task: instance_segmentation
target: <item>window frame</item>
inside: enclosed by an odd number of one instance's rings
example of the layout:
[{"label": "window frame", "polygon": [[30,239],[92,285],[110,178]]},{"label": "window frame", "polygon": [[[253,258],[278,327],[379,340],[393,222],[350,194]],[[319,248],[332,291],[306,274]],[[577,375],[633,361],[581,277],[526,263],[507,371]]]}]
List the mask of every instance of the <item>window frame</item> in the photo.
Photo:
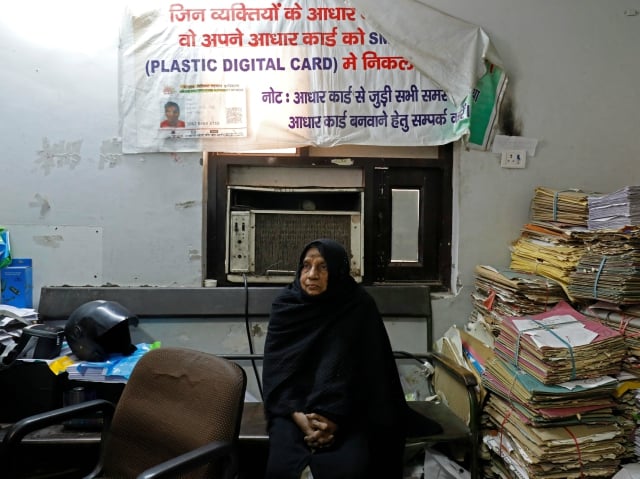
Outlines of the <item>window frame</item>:
[{"label": "window frame", "polygon": [[[437,153],[427,157],[410,157],[406,149],[397,149],[398,157],[387,154],[390,148],[379,148],[386,156],[374,156],[377,149],[368,146],[361,156],[354,156],[352,150],[342,148],[300,149],[297,156],[209,153],[205,154],[205,195],[206,207],[203,232],[206,250],[203,256],[203,270],[205,278],[217,280],[217,286],[239,286],[226,280],[225,272],[226,240],[227,176],[230,166],[310,167],[341,167],[336,165],[349,162],[351,167],[362,168],[364,180],[364,271],[363,284],[421,283],[431,285],[434,291],[449,291],[451,284],[452,250],[452,205],[453,143],[431,149]],[[428,221],[431,227],[427,229],[421,224],[421,237],[429,236],[429,251],[420,251],[422,259],[431,252],[436,258],[431,258],[427,271],[423,260],[420,265],[408,264],[393,264],[383,260],[390,257],[390,216],[381,206],[381,201],[377,193],[386,188],[389,195],[397,177],[401,177],[403,172],[411,172],[417,169],[422,170],[432,183],[437,185],[437,192],[430,191],[428,197],[432,200],[437,195],[436,209],[421,206],[421,222]],[[388,222],[389,228],[379,228],[379,221]],[[421,186],[423,196],[425,186]]]}]

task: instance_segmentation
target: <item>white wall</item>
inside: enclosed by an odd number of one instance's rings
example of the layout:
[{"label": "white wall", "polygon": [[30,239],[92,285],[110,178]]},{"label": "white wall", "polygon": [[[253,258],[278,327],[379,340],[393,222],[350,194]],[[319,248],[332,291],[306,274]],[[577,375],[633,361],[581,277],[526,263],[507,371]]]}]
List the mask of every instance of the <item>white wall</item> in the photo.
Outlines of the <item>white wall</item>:
[{"label": "white wall", "polygon": [[579,188],[584,190],[605,192],[640,182],[639,110],[640,104],[638,45],[640,41],[640,16],[625,16],[625,9],[640,9],[640,2],[621,0],[602,1],[596,0],[571,1],[533,0],[485,0],[479,3],[460,0],[429,0],[424,2],[447,13],[480,26],[487,32],[503,61],[510,78],[510,90],[514,100],[515,118],[522,123],[521,136],[539,139],[536,156],[529,159],[525,170],[500,169],[497,154],[463,150],[460,160],[458,192],[460,249],[458,263],[463,290],[456,300],[436,302],[436,319],[449,317],[460,325],[470,309],[469,293],[473,290],[473,268],[478,263],[504,267],[509,265],[509,244],[518,237],[522,225],[528,221],[530,203],[536,186],[543,185],[558,189]]},{"label": "white wall", "polygon": [[124,1],[102,2],[100,10],[91,2],[65,0],[53,3],[29,0],[17,6],[7,5],[0,18],[2,115],[6,120],[0,134],[2,164],[0,187],[0,224],[9,229],[14,257],[32,257],[34,261],[34,301],[37,306],[39,288],[44,285],[118,285],[201,286],[202,230],[202,170],[201,153],[122,155],[119,128],[118,99],[118,37]]},{"label": "white wall", "polygon": [[[23,1],[19,7],[4,7],[0,18],[2,111],[5,122],[1,131],[0,223],[21,231],[13,244],[16,256],[34,256],[36,285],[91,284],[199,286],[202,278],[202,172],[199,154],[120,155],[116,52],[122,2],[102,2],[100,9],[68,0],[62,0],[43,10],[48,2]],[[469,295],[473,288],[473,267],[479,263],[508,267],[510,242],[516,239],[526,219],[535,186],[605,191],[640,182],[638,127],[640,65],[637,49],[640,39],[640,16],[625,16],[625,10],[640,7],[637,0],[582,1],[514,0],[431,0],[423,2],[482,27],[489,35],[509,74],[515,117],[522,125],[521,135],[540,140],[537,153],[524,170],[501,170],[497,154],[461,150],[457,184],[459,256],[456,260],[462,292],[435,302],[436,332],[443,332],[451,323],[464,324],[471,309]],[[90,254],[75,262],[69,244],[85,241]],[[63,233],[51,239],[47,234],[51,226]]]}]

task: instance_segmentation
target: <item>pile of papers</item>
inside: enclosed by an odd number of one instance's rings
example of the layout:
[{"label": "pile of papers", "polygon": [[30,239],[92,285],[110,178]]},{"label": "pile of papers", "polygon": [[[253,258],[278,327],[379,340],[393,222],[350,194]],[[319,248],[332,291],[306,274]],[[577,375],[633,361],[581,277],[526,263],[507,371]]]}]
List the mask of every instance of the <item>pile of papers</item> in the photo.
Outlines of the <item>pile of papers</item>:
[{"label": "pile of papers", "polygon": [[485,408],[495,428],[483,434],[483,440],[491,452],[502,459],[509,469],[510,474],[501,477],[512,477],[534,479],[575,479],[591,477],[612,477],[618,469],[625,451],[626,438],[622,429],[616,424],[580,424],[568,426],[548,427],[532,427],[526,424],[507,401],[491,396],[491,403]]},{"label": "pile of papers", "polygon": [[570,276],[568,289],[570,296],[575,298],[596,299],[621,304],[633,304],[640,303],[640,229],[635,227],[615,232],[609,231],[597,232],[593,234],[587,243],[587,251],[582,256]]},{"label": "pile of papers", "polygon": [[19,308],[12,305],[0,304],[0,362],[12,351],[16,344],[22,333],[22,328],[38,323],[38,314],[33,308]]},{"label": "pile of papers", "polygon": [[569,225],[574,225],[587,226],[588,222],[589,214],[588,194],[581,191],[573,189],[563,190],[556,190],[544,187],[536,188],[531,208],[532,219],[535,221],[550,222],[557,222]]},{"label": "pile of papers", "polygon": [[627,186],[610,194],[598,195],[589,195],[588,200],[588,227],[592,230],[610,229],[615,230],[628,226],[633,226],[640,225],[640,186]]},{"label": "pile of papers", "polygon": [[66,368],[69,380],[112,383],[126,383],[139,359],[152,348],[157,347],[155,344],[140,343],[136,345],[136,349],[131,355],[126,356],[115,354],[110,355],[108,360],[101,362],[89,362],[85,361],[75,362]]},{"label": "pile of papers", "polygon": [[517,271],[539,275],[553,280],[559,283],[567,294],[567,286],[570,280],[570,275],[575,269],[580,259],[586,250],[585,239],[588,234],[585,229],[556,224],[535,222],[524,224],[519,238],[511,246],[511,258],[510,269]]},{"label": "pile of papers", "polygon": [[624,370],[640,377],[640,305],[624,305],[612,303],[604,301],[599,301],[582,308],[581,312],[587,316],[595,318],[599,321],[622,334],[627,348],[627,354],[624,359],[622,365]]},{"label": "pile of papers", "polygon": [[512,413],[518,416],[521,421],[527,425],[539,427],[581,424],[613,424],[617,422],[613,412],[617,405],[613,395],[619,381],[613,376],[604,376],[589,380],[570,381],[557,385],[545,385],[529,374],[516,368],[511,364],[496,357],[487,363],[482,382],[484,388],[492,392],[485,408],[485,413],[494,409],[503,410],[505,401],[513,409]]},{"label": "pile of papers", "polygon": [[623,416],[616,394],[619,384],[618,375],[625,352],[624,342],[620,333],[578,312],[562,300],[549,311],[526,317],[505,318],[495,344],[495,356],[486,362],[482,380],[482,387],[489,392],[484,408],[485,422],[482,439],[493,455],[489,466],[493,471],[510,470],[506,477],[545,479],[595,477],[611,477],[618,469],[623,458],[629,458],[628,439],[633,430],[633,421]]},{"label": "pile of papers", "polygon": [[563,301],[549,311],[524,318],[504,318],[494,345],[496,355],[520,369],[530,374],[544,384],[557,384],[573,380],[595,378],[605,375],[617,375],[621,370],[623,360],[626,354],[626,346],[622,334],[593,319],[588,318]]},{"label": "pile of papers", "polygon": [[623,430],[626,438],[628,438],[624,445],[626,450],[623,456],[623,462],[637,462],[640,457],[640,447],[639,439],[640,429],[637,427],[636,420],[640,406],[640,377],[623,371],[618,377],[618,385],[614,394],[617,404],[615,413],[619,424]]},{"label": "pile of papers", "polygon": [[540,275],[525,273],[507,269],[499,269],[486,265],[476,265],[475,270],[475,290],[472,294],[473,308],[472,322],[481,320],[490,325],[496,333],[503,317],[532,315],[545,311],[562,300],[566,299],[563,289],[557,282]]}]

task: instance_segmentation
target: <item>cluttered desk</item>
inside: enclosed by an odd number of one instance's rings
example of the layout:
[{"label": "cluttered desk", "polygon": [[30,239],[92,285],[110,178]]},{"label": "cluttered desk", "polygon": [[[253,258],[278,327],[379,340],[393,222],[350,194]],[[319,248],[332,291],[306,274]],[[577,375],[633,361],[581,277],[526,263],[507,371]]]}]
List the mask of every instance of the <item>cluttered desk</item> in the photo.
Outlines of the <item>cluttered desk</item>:
[{"label": "cluttered desk", "polygon": [[[29,433],[23,442],[37,451],[53,446],[51,455],[41,456],[44,470],[51,467],[57,471],[64,470],[65,478],[81,477],[90,469],[98,454],[101,437],[101,431],[97,428],[68,427],[63,424],[57,424]],[[445,442],[465,436],[467,429],[462,421],[452,422],[441,414],[443,410],[438,404],[426,401],[409,401],[410,408],[415,414],[410,422],[410,434],[407,440],[407,451],[415,450],[436,442]],[[266,456],[268,438],[262,402],[245,402],[243,410],[239,438],[240,456],[249,457],[249,461],[241,461],[240,479],[255,478],[263,466]],[[437,434],[433,434],[433,423],[425,418],[432,418],[435,422],[446,421],[449,427]],[[0,423],[0,443],[11,424]],[[37,468],[38,456],[30,455],[29,464]],[[74,458],[61,468],[59,463],[63,457]],[[60,477],[56,475],[49,475],[45,472],[40,472],[42,478]],[[59,451],[66,451],[62,455]]]},{"label": "cluttered desk", "polygon": [[[271,288],[255,288],[248,294],[237,288],[187,289],[181,288],[166,290],[155,288],[43,288],[40,304],[40,320],[49,326],[66,324],[75,310],[98,297],[117,301],[134,309],[142,320],[161,316],[182,317],[205,317],[210,321],[220,317],[240,317],[248,311],[252,318],[265,318],[275,290]],[[14,391],[13,395],[0,394],[0,438],[9,425],[30,414],[46,411],[83,399],[103,398],[117,403],[126,383],[126,377],[117,377],[124,370],[108,363],[92,368],[87,360],[67,363],[57,357],[52,359],[36,359],[22,358],[15,361],[11,367],[0,372],[0,387],[2,391]],[[466,423],[454,416],[445,405],[437,401],[410,401],[410,405],[415,414],[411,422],[410,436],[407,442],[408,450],[421,450],[428,444],[440,443],[459,444],[458,451],[466,450],[475,443],[474,434]],[[394,318],[409,317],[416,321],[426,320],[428,345],[431,337],[429,291],[427,287],[376,287],[371,290],[384,315]],[[24,441],[34,448],[44,448],[52,445],[72,450],[81,450],[75,458],[86,458],[97,453],[100,431],[69,427],[60,424],[29,433]],[[258,467],[264,458],[268,438],[261,403],[251,396],[244,405],[239,434],[241,450],[252,458],[245,464]],[[64,373],[54,374],[49,366],[58,362],[65,364]],[[447,425],[442,432],[433,434],[433,422]],[[464,386],[472,392],[475,383],[465,374]],[[136,343],[137,347],[152,349],[154,342]],[[79,387],[85,391],[70,398],[69,393]],[[30,454],[28,462],[32,463],[38,455]],[[243,478],[256,477],[245,471]],[[249,297],[249,307],[242,305]],[[65,357],[65,351],[61,350],[59,357]],[[247,361],[237,360],[246,367]],[[95,377],[96,372],[107,376]],[[133,335],[138,328],[132,328]]]}]

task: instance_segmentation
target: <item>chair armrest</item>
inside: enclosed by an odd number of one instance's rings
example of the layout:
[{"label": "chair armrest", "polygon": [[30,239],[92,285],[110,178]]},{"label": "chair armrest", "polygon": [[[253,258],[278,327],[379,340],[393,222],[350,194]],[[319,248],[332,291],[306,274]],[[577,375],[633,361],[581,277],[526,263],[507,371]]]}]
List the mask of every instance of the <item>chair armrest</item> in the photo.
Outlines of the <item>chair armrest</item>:
[{"label": "chair armrest", "polygon": [[230,461],[233,465],[232,455],[234,448],[231,442],[227,441],[215,441],[166,461],[146,470],[137,476],[137,479],[147,479],[174,478],[178,475],[207,464],[216,459],[226,456],[230,456]]},{"label": "chair armrest", "polygon": [[18,421],[8,428],[3,439],[3,450],[8,453],[8,449],[21,441],[29,433],[46,427],[57,424],[69,419],[78,418],[89,413],[102,411],[107,422],[113,415],[115,408],[114,404],[108,401],[100,399],[84,402],[64,407],[41,413],[24,418]]},{"label": "chair armrest", "polygon": [[15,458],[15,451],[21,443],[22,439],[29,433],[43,429],[47,427],[59,424],[66,420],[82,417],[87,414],[102,411],[104,420],[103,427],[103,432],[110,422],[115,410],[114,404],[106,400],[98,399],[56,409],[27,417],[18,421],[8,428],[3,439],[0,449],[0,463],[3,464],[3,473],[7,473],[7,477],[15,477],[19,470]]}]

